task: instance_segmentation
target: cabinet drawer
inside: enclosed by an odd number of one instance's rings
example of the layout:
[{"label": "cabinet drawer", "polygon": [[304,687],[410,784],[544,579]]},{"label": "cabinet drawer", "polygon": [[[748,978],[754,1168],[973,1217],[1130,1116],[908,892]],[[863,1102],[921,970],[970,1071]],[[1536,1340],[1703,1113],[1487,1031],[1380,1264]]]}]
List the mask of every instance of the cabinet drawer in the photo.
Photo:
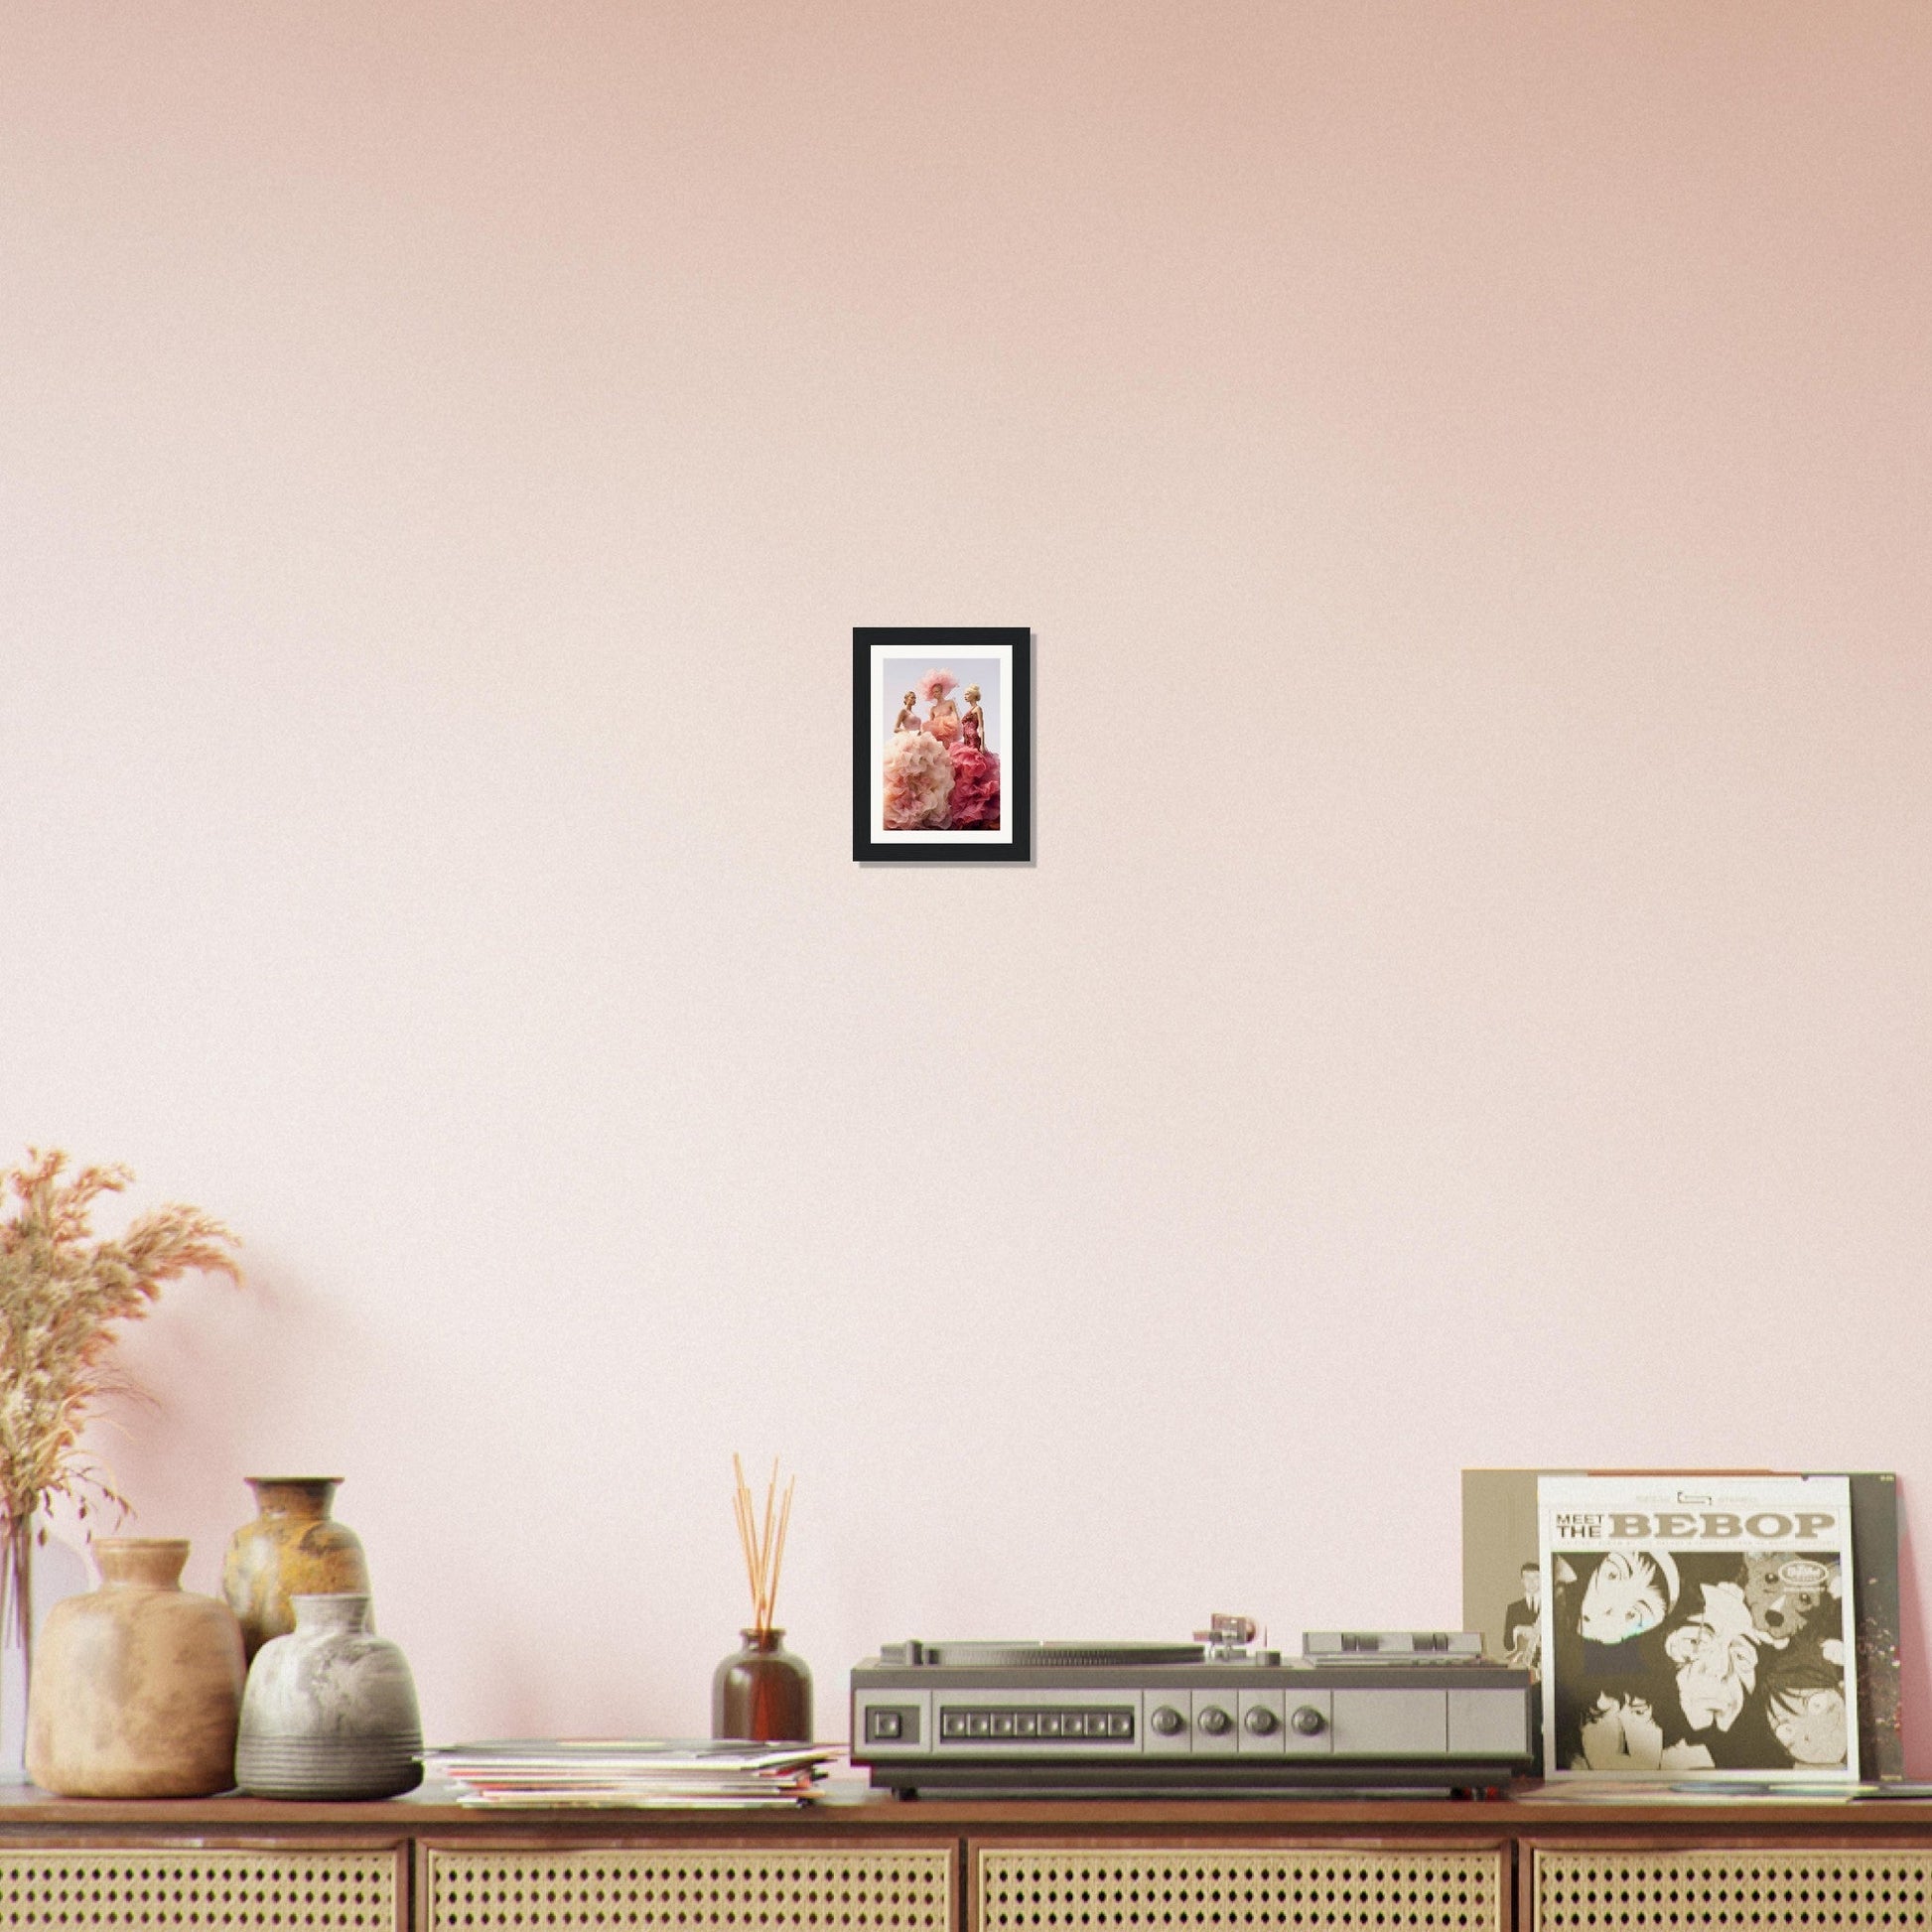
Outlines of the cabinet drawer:
[{"label": "cabinet drawer", "polygon": [[1704,1849],[1621,1851],[1538,1847],[1530,1855],[1536,1932],[1726,1932],[1730,1928],[1775,1932],[1777,1928],[1831,1927],[1834,1932],[1863,1932],[1872,1928],[1932,1927],[1932,1852],[1901,1850]]},{"label": "cabinet drawer", "polygon": [[1265,1850],[1163,1850],[1144,1847],[1120,1850],[977,1849],[973,1868],[974,1932],[1127,1932],[1151,1927],[1170,1932],[1238,1926],[1241,1932],[1319,1927],[1325,1932],[1502,1932],[1507,1896],[1505,1850],[1410,1850],[1303,1848]]},{"label": "cabinet drawer", "polygon": [[403,1912],[402,1853],[394,1851],[219,1850],[150,1846],[133,1849],[0,1850],[0,1932],[190,1932],[218,1927],[236,1932],[402,1932]]},{"label": "cabinet drawer", "polygon": [[896,1849],[600,1849],[487,1851],[433,1844],[426,1851],[429,1932],[630,1932],[630,1928],[672,1928],[682,1932],[953,1932],[956,1858],[950,1845]]}]

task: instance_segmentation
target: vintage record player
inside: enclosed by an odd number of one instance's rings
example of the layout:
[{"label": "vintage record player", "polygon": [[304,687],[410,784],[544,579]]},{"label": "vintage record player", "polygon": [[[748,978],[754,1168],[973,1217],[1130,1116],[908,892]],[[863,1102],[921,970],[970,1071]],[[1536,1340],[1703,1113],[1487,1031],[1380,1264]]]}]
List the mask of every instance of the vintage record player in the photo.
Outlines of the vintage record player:
[{"label": "vintage record player", "polygon": [[1299,1659],[1255,1646],[1256,1626],[1245,1617],[1218,1616],[1192,1643],[907,1642],[885,1647],[852,1670],[852,1760],[868,1768],[873,1785],[899,1791],[1120,1795],[1245,1794],[1329,1789],[1479,1789],[1500,1786],[1533,1763],[1531,1676],[1483,1658],[1479,1636],[1449,1632],[1309,1632]]}]

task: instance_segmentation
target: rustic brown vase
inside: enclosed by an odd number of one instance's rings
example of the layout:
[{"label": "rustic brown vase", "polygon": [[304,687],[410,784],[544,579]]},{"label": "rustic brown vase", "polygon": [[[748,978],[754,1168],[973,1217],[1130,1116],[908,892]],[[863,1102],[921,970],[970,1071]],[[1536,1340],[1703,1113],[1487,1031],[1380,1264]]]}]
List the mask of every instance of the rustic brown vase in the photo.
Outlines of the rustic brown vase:
[{"label": "rustic brown vase", "polygon": [[812,1741],[812,1689],[809,1669],[802,1659],[783,1649],[781,1629],[744,1629],[744,1648],[721,1662],[713,1679],[713,1736],[760,1741]]},{"label": "rustic brown vase", "polygon": [[106,1798],[198,1797],[230,1788],[245,1667],[240,1633],[231,1610],[216,1599],[180,1590],[179,1579],[191,1546],[174,1539],[103,1539],[92,1546],[102,1581],[99,1589],[53,1605],[36,1642],[29,1701],[26,1769],[35,1783],[59,1795]]},{"label": "rustic brown vase", "polygon": [[329,1515],[340,1477],[247,1477],[260,1511],[256,1519],[235,1532],[225,1553],[222,1591],[241,1626],[247,1656],[251,1659],[264,1643],[295,1629],[291,1598],[296,1594],[369,1593],[366,1559],[357,1535]]}]

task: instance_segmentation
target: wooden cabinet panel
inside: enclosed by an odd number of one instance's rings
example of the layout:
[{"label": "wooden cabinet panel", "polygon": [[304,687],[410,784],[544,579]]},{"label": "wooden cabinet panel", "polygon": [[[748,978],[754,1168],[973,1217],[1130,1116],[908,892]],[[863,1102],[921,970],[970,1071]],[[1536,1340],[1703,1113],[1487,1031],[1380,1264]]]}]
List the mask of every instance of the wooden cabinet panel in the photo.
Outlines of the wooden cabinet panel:
[{"label": "wooden cabinet panel", "polygon": [[1536,1848],[1529,1852],[1535,1932],[1776,1932],[1780,1928],[1832,1927],[1834,1932],[1932,1926],[1932,1852],[1868,1849],[1665,1849],[1634,1851]]},{"label": "wooden cabinet panel", "polygon": [[427,1925],[431,1932],[642,1932],[646,1928],[674,1928],[676,1932],[954,1932],[957,1857],[953,1845],[899,1849],[784,1848],[726,1850],[613,1848],[503,1851],[431,1844],[426,1853]]},{"label": "wooden cabinet panel", "polygon": [[1145,1845],[1131,1849],[976,1849],[973,1864],[973,1932],[1209,1932],[1209,1928],[1323,1928],[1325,1932],[1501,1932],[1508,1916],[1507,1849],[1355,1849],[1186,1850]]},{"label": "wooden cabinet panel", "polygon": [[397,1851],[228,1850],[148,1846],[124,1849],[63,1848],[0,1851],[0,1932],[205,1932],[205,1928],[233,1928],[233,1932],[399,1932],[404,1924],[403,1853]]},{"label": "wooden cabinet panel", "polygon": [[1407,1798],[1257,1801],[890,1800],[842,1796],[815,1808],[759,1813],[578,1810],[496,1811],[413,1797],[384,1804],[291,1804],[236,1798],[174,1802],[55,1800],[24,1790],[0,1793],[0,1932],[1932,1932],[1932,1805],[1924,1802],[1725,1804],[1542,1802],[1535,1794],[1486,1805]]}]

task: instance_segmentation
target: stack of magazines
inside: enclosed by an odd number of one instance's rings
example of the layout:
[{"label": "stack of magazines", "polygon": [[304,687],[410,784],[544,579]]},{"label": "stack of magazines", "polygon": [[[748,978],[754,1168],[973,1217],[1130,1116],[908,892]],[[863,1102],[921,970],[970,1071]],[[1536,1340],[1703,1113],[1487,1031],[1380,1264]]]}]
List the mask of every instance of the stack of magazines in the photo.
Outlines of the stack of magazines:
[{"label": "stack of magazines", "polygon": [[702,1740],[533,1740],[467,1743],[425,1752],[426,1771],[460,1786],[464,1803],[500,1807],[568,1806],[733,1808],[797,1805],[815,1798],[825,1765],[843,1754],[837,1746]]}]

